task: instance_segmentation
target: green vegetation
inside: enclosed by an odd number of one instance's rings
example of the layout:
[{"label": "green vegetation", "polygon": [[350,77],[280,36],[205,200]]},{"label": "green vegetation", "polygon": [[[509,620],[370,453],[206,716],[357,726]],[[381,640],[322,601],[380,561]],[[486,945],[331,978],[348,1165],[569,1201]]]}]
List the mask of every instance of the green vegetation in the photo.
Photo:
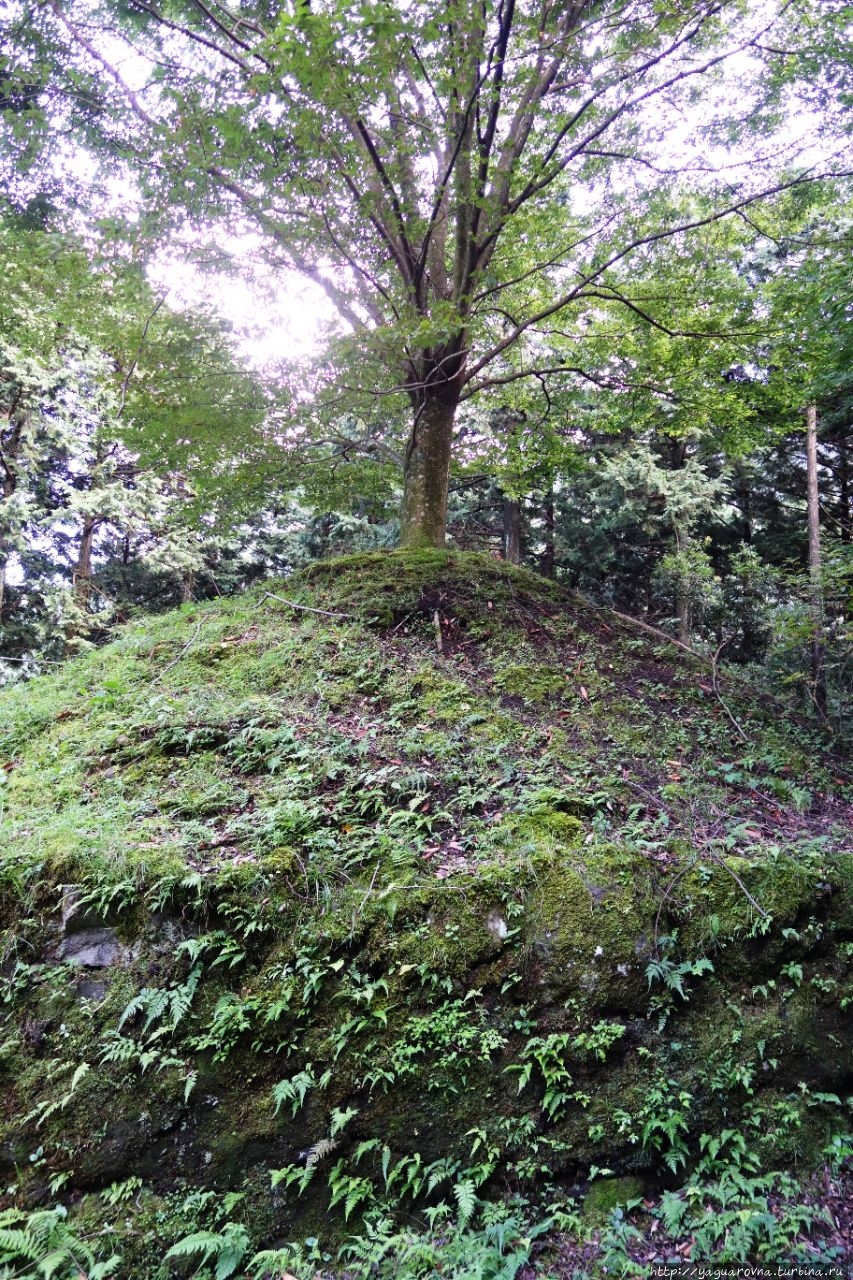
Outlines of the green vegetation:
[{"label": "green vegetation", "polygon": [[784,1261],[839,1258],[828,1218],[809,1196],[807,1174],[824,1160],[838,1180],[848,1159],[853,933],[850,777],[810,731],[731,682],[714,689],[691,657],[669,657],[625,623],[539,578],[482,556],[432,551],[359,556],[318,565],[281,585],[135,622],[110,645],[2,695],[0,868],[2,1057],[0,1277],[284,1276],[515,1277],[528,1263],[541,1275],[642,1274],[638,1242],[655,1219],[663,1253],[687,1241],[695,1261]]},{"label": "green vegetation", "polygon": [[358,0],[3,0],[0,51],[0,992],[0,1280],[590,1280],[650,1276],[656,1263],[852,1266],[853,776],[841,751],[853,738],[852,13],[848,0]]}]

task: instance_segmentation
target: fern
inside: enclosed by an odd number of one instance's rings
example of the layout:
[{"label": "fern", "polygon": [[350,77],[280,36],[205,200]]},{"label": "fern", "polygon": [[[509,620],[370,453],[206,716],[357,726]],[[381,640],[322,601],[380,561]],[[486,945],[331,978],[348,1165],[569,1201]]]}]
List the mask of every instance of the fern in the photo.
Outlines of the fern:
[{"label": "fern", "polygon": [[168,1031],[174,1032],[190,1011],[194,996],[201,976],[202,968],[200,964],[196,964],[191,970],[184,984],[170,988],[145,988],[134,997],[125,1008],[116,1029],[120,1033],[124,1025],[142,1012],[146,1014],[141,1030],[143,1036],[168,1012],[170,1020]]},{"label": "fern", "polygon": [[[20,1228],[10,1228],[0,1225],[0,1263],[5,1264],[24,1261],[36,1263],[39,1259],[39,1251],[36,1242],[27,1230]],[[18,1219],[21,1215],[11,1215],[5,1214],[0,1217],[0,1223],[11,1218]]]},{"label": "fern", "polygon": [[200,1268],[215,1257],[214,1280],[226,1280],[236,1272],[249,1248],[250,1239],[245,1227],[228,1221],[219,1232],[199,1231],[186,1236],[170,1248],[164,1260],[194,1257],[201,1254]]},{"label": "fern", "polygon": [[90,1066],[86,1061],[77,1066],[72,1077],[68,1091],[54,1102],[43,1101],[24,1117],[24,1123],[37,1119],[36,1128],[40,1127],[51,1115],[68,1107],[74,1097],[78,1085],[90,1071]]},{"label": "fern", "polygon": [[340,1159],[329,1174],[328,1185],[332,1193],[329,1204],[330,1209],[342,1201],[344,1205],[344,1217],[346,1222],[357,1206],[373,1199],[374,1191],[372,1182],[367,1178],[350,1175],[345,1172],[343,1159]]},{"label": "fern", "polygon": [[154,989],[150,993],[145,1006],[146,1018],[142,1028],[142,1035],[146,1034],[153,1024],[157,1023],[168,1008],[170,1003],[170,992],[166,989]]},{"label": "fern", "polygon": [[317,1083],[313,1070],[313,1064],[308,1063],[305,1068],[290,1079],[280,1081],[273,1087],[272,1094],[275,1105],[274,1115],[277,1114],[285,1101],[292,1101],[292,1114],[294,1118],[302,1106],[309,1091]]},{"label": "fern", "polygon": [[471,1220],[477,1205],[477,1198],[473,1181],[466,1179],[454,1184],[453,1193],[457,1202],[460,1225],[464,1227]]},{"label": "fern", "polygon": [[117,1254],[99,1262],[88,1244],[71,1231],[66,1222],[67,1212],[64,1207],[58,1205],[55,1209],[37,1211],[27,1216],[12,1209],[0,1214],[0,1264],[3,1268],[3,1275],[25,1277],[37,1274],[47,1280],[59,1274],[61,1268],[71,1268],[75,1276],[84,1275],[90,1280],[106,1280],[122,1262]]},{"label": "fern", "polygon": [[305,1165],[306,1169],[312,1168],[322,1161],[326,1156],[337,1150],[339,1143],[332,1137],[320,1139],[309,1151],[307,1156]]},{"label": "fern", "polygon": [[273,1190],[283,1184],[286,1188],[297,1183],[299,1195],[303,1192],[313,1177],[316,1169],[316,1164],[310,1166],[303,1169],[293,1163],[278,1169],[270,1170],[271,1178],[271,1186]]},{"label": "fern", "polygon": [[354,1154],[354,1161],[357,1165],[368,1152],[377,1149],[380,1145],[380,1139],[367,1139],[359,1143]]},{"label": "fern", "polygon": [[105,1063],[113,1063],[121,1065],[128,1065],[135,1060],[139,1052],[137,1044],[132,1038],[122,1036],[119,1032],[107,1032],[103,1038],[108,1042],[100,1055],[100,1062]]},{"label": "fern", "polygon": [[333,1110],[331,1115],[330,1136],[333,1137],[341,1131],[349,1122],[354,1117],[359,1113],[359,1109],[351,1107],[344,1110],[337,1108]]},{"label": "fern", "polygon": [[678,1236],[681,1232],[681,1227],[688,1212],[688,1204],[683,1198],[671,1191],[666,1191],[663,1195],[657,1210],[667,1233],[671,1236]]}]

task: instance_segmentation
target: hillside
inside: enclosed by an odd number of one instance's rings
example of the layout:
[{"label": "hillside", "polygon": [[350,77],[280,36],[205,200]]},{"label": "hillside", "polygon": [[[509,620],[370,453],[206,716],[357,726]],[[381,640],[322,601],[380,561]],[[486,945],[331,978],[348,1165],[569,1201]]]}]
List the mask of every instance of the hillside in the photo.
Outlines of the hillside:
[{"label": "hillside", "polygon": [[[0,1276],[40,1275],[35,1260],[56,1248],[59,1277],[276,1276],[474,1276],[641,1274],[642,1258],[837,1262],[844,1257],[844,1160],[849,1154],[853,979],[853,787],[849,773],[809,733],[745,687],[540,578],[480,556],[428,552],[363,556],[323,563],[281,585],[131,624],[112,645],[0,696],[2,986]],[[825,1168],[818,1209],[807,1176]],[[631,1221],[612,1206],[633,1203]]]}]

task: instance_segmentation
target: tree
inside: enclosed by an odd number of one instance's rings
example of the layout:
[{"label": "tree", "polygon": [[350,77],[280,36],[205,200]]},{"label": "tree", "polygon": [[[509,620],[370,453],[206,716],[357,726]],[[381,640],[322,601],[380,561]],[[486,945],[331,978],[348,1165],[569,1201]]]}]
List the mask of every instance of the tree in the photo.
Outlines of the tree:
[{"label": "tree", "polygon": [[[5,285],[0,308],[0,653],[25,668],[38,655],[52,658],[103,633],[128,603],[153,602],[143,579],[159,578],[161,603],[173,602],[165,578],[187,583],[205,564],[205,546],[213,539],[217,503],[244,510],[243,473],[262,454],[265,401],[256,380],[237,364],[221,329],[200,316],[179,316],[167,309],[132,265],[94,260],[74,238],[0,219],[0,267]],[[117,592],[104,587],[103,568],[117,554],[124,565]],[[189,467],[200,477],[192,486],[185,479]]]},{"label": "tree", "polygon": [[[566,313],[610,298],[631,309],[631,295],[609,290],[611,271],[646,248],[751,206],[761,193],[802,179],[802,172],[769,179],[766,166],[741,163],[689,199],[679,187],[684,163],[702,169],[702,148],[724,126],[734,136],[752,119],[769,128],[760,93],[741,85],[738,105],[710,106],[705,139],[693,137],[677,161],[667,140],[667,115],[679,117],[703,84],[718,88],[721,68],[734,53],[784,61],[779,93],[789,79],[797,15],[817,22],[818,7],[805,0],[782,6],[788,44],[774,48],[774,17],[731,0],[595,0],[503,0],[396,3],[331,0],[207,5],[200,0],[129,0],[120,6],[73,0],[39,9],[39,41],[27,32],[23,78],[30,83],[51,47],[61,68],[46,100],[63,123],[78,124],[137,174],[148,218],[133,233],[160,232],[167,217],[186,229],[225,219],[234,229],[260,228],[270,257],[317,283],[337,310],[345,329],[333,368],[333,395],[408,401],[411,420],[403,456],[402,542],[442,545],[456,410],[465,401],[535,376],[542,383],[575,363],[548,357],[548,336]],[[119,36],[132,56],[129,80]]]}]

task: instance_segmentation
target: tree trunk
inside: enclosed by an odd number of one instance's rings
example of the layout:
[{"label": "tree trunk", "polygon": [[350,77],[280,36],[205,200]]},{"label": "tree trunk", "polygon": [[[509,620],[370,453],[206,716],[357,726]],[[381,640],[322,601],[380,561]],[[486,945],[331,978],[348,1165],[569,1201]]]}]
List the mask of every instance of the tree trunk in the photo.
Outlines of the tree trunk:
[{"label": "tree trunk", "polygon": [[427,393],[418,406],[406,454],[404,469],[404,492],[401,514],[400,546],[410,549],[445,546],[449,474],[453,427],[459,393],[452,384],[444,383],[439,389]]},{"label": "tree trunk", "polygon": [[820,716],[826,718],[827,702],[824,661],[824,637],[819,510],[819,496],[817,462],[817,410],[814,404],[808,406],[806,413],[807,512],[808,526],[808,560],[812,616],[811,669],[814,701]]},{"label": "tree trunk", "polygon": [[842,434],[838,444],[839,458],[838,470],[839,478],[839,521],[841,542],[846,545],[851,542],[853,515],[851,511],[851,497],[849,443],[846,434]]},{"label": "tree trunk", "polygon": [[553,489],[549,489],[546,495],[544,507],[544,548],[541,558],[541,571],[544,576],[554,579],[555,575],[555,509]]},{"label": "tree trunk", "polygon": [[77,558],[73,574],[73,589],[75,597],[78,603],[85,605],[91,596],[92,554],[95,531],[98,523],[95,517],[87,516],[84,520]]},{"label": "tree trunk", "polygon": [[515,499],[504,497],[503,508],[502,553],[505,561],[517,565],[521,564],[521,536],[520,503]]},{"label": "tree trunk", "polygon": [[[17,475],[11,460],[15,455],[7,450],[7,455],[0,455],[0,466],[2,466],[2,484],[0,484],[0,496],[4,501],[13,496],[17,488]],[[2,624],[2,616],[5,600],[7,569],[10,552],[0,528],[0,624]],[[20,440],[21,430],[19,425],[12,434],[11,444],[14,448]]]},{"label": "tree trunk", "polygon": [[751,479],[748,467],[742,464],[736,470],[737,482],[737,495],[740,499],[740,505],[744,528],[743,535],[743,540],[746,545],[751,545],[753,541],[753,532]]}]

